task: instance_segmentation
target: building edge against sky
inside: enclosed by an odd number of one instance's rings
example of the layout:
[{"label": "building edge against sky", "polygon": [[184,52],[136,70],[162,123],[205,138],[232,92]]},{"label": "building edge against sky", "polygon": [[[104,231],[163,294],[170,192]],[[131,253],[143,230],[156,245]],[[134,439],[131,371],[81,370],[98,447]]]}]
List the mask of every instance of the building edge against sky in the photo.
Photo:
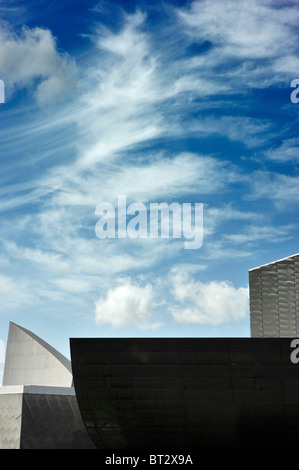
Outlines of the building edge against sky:
[{"label": "building edge against sky", "polygon": [[23,385],[30,385],[72,387],[72,378],[71,361],[66,358],[55,349],[32,332],[10,321],[6,353],[2,386]]},{"label": "building edge against sky", "polygon": [[79,407],[88,432],[98,449],[132,449],[155,450],[159,453],[181,453],[189,450],[210,449],[261,449],[296,448],[299,430],[299,366],[291,360],[291,338],[204,338],[200,337],[152,338],[70,338],[74,383]]},{"label": "building edge against sky", "polygon": [[[3,383],[0,389],[0,448],[95,448],[92,441],[95,424],[98,431],[107,421],[107,415],[104,421],[87,426],[87,416],[92,416],[94,411],[99,416],[99,410],[93,410],[88,400],[82,398],[90,386],[80,379],[77,389],[73,386],[73,373],[75,369],[78,381],[78,365],[88,348],[88,357],[94,352],[97,372],[96,382],[104,382],[101,390],[96,386],[91,395],[105,398],[103,414],[109,412],[116,425],[113,429],[103,429],[108,449],[112,442],[121,442],[114,438],[121,429],[121,419],[130,431],[137,423],[125,421],[138,410],[131,413],[130,406],[141,406],[147,393],[154,407],[162,409],[169,398],[166,390],[160,390],[164,375],[160,376],[160,359],[171,370],[177,367],[182,369],[179,375],[167,378],[167,383],[171,380],[181,382],[182,376],[188,383],[184,394],[185,407],[192,416],[192,405],[207,408],[205,401],[213,395],[217,396],[217,405],[220,411],[224,406],[247,407],[253,406],[252,413],[225,417],[235,426],[221,437],[238,444],[235,418],[244,418],[242,432],[246,432],[247,420],[253,423],[259,407],[251,404],[251,399],[261,401],[260,405],[270,408],[275,400],[277,408],[275,412],[279,423],[284,422],[285,415],[279,414],[278,407],[288,408],[287,423],[295,426],[299,405],[297,389],[289,378],[297,379],[299,385],[298,366],[289,364],[289,353],[287,343],[265,343],[265,339],[294,338],[299,334],[299,254],[290,256],[249,270],[250,312],[251,338],[239,338],[240,342],[231,339],[197,338],[196,345],[186,338],[186,350],[174,351],[162,345],[173,344],[162,338],[152,341],[161,348],[157,364],[157,354],[152,354],[151,339],[146,340],[150,349],[144,350],[138,360],[138,351],[122,354],[121,364],[114,363],[117,369],[122,372],[126,369],[125,357],[130,363],[136,361],[133,375],[108,378],[107,370],[121,351],[123,341],[111,338],[107,341],[100,338],[85,339],[71,361],[29,330],[10,322],[4,368]],[[158,371],[158,389],[152,378],[152,371],[145,377],[141,377],[142,386],[135,388],[134,383],[141,379],[135,373],[140,365]],[[183,365],[172,363],[170,356],[191,354],[191,363]],[[238,397],[247,393],[247,402],[237,401],[221,403],[221,397],[230,394]],[[226,360],[226,356],[231,354],[230,347],[237,343],[241,353],[233,362]],[[122,403],[122,393],[128,394],[131,389],[132,394],[128,409],[115,409]],[[258,354],[260,365],[253,364],[257,359],[256,339],[264,338],[265,345]],[[274,364],[279,370],[284,369],[286,376],[279,379],[270,375]],[[210,344],[210,362],[206,363],[206,350],[207,344]],[[166,407],[166,414],[162,416],[163,427],[167,420],[167,413],[172,411]],[[244,371],[247,366],[253,367],[248,378]],[[239,389],[241,382],[246,379],[248,387]],[[225,377],[232,384],[232,388],[224,385]],[[148,414],[150,410],[141,409],[141,416]],[[222,376],[228,366],[230,377]],[[221,349],[221,365],[216,362]],[[129,386],[124,391],[124,381],[129,381]],[[104,343],[110,347],[108,351],[103,350]],[[207,376],[200,375],[201,369],[206,371]],[[194,392],[197,397],[193,405],[188,400],[194,400]],[[248,364],[242,363],[245,353]],[[284,380],[284,390],[281,389],[281,380]],[[71,350],[72,344],[77,339],[70,339]],[[111,355],[114,347],[120,348]],[[199,419],[209,419],[207,414]],[[176,388],[168,391],[176,394]],[[209,431],[216,436],[214,428]],[[114,398],[110,404],[110,393]],[[208,387],[210,391],[204,399]],[[145,425],[150,426],[149,422],[145,420]],[[193,379],[188,376],[188,369]],[[220,382],[222,389],[217,389]],[[158,422],[161,415],[156,415]],[[293,393],[296,397],[288,397]]]},{"label": "building edge against sky", "polygon": [[299,430],[299,366],[291,360],[291,340],[298,335],[299,315],[299,255],[298,254],[249,270],[251,338],[71,338],[70,342],[75,390],[82,416],[92,440],[98,448],[144,449],[153,448],[161,449],[238,448],[294,448]]},{"label": "building edge against sky", "polygon": [[250,315],[251,337],[295,337],[299,335],[299,254],[295,254],[290,256],[249,270]]},{"label": "building edge against sky", "polygon": [[73,385],[71,362],[46,342],[28,330],[10,321],[3,380],[3,385],[0,389],[0,449],[18,449],[59,448],[63,449],[88,448],[94,448],[82,420]]}]

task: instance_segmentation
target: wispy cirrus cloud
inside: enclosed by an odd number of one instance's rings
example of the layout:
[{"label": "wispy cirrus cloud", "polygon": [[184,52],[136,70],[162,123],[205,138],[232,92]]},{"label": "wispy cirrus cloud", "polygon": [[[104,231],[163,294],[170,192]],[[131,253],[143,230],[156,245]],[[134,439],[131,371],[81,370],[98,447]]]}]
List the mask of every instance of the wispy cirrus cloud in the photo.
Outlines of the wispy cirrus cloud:
[{"label": "wispy cirrus cloud", "polygon": [[[261,88],[278,83],[289,75],[282,68],[282,52],[292,59],[295,52],[293,25],[298,16],[292,5],[280,9],[275,2],[245,2],[241,9],[234,1],[210,3],[204,0],[178,9],[176,17],[171,15],[162,42],[150,31],[146,14],[138,10],[133,14],[124,14],[115,30],[100,25],[91,27],[89,50],[77,64],[59,52],[53,35],[49,30],[40,28],[26,29],[18,36],[5,29],[2,47],[6,55],[9,43],[15,48],[20,61],[6,60],[7,73],[12,85],[28,87],[41,104],[66,90],[78,71],[77,94],[62,106],[56,105],[51,110],[37,109],[32,103],[25,122],[21,111],[10,116],[10,124],[3,130],[1,147],[9,162],[5,168],[4,183],[0,191],[3,197],[0,206],[6,219],[0,230],[4,240],[4,250],[9,258],[4,285],[9,294],[18,284],[10,275],[13,266],[28,279],[20,291],[30,293],[26,301],[37,299],[48,307],[52,299],[77,311],[87,304],[89,315],[100,324],[120,326],[133,325],[149,327],[158,323],[152,312],[155,308],[155,290],[171,264],[179,262],[187,266],[231,259],[249,258],[255,252],[249,238],[257,243],[286,240],[291,225],[276,227],[271,225],[271,216],[245,202],[270,199],[277,210],[282,202],[297,201],[297,177],[247,167],[237,147],[240,143],[249,154],[261,146],[274,148],[267,153],[268,159],[276,160],[294,156],[297,142],[287,139],[281,147],[271,146],[275,127],[270,117],[253,112],[247,116],[246,108],[251,103],[247,85]],[[116,202],[118,194],[127,194],[128,201],[157,202],[163,200],[187,200],[205,203],[204,224],[206,238],[201,252],[192,257],[184,252],[179,242],[114,240],[98,241],[94,233],[96,204],[103,201]],[[245,319],[248,297],[246,288],[237,289],[227,279],[209,282],[190,277],[185,278],[178,274],[168,278],[160,299],[172,305],[172,318],[179,322],[215,325]],[[38,60],[32,69],[26,67],[33,53]],[[141,272],[149,281],[142,284],[134,281]],[[180,310],[173,308],[170,293],[172,289]],[[129,281],[116,282],[123,273],[131,277]],[[248,101],[243,101],[244,94],[249,95]],[[221,143],[213,148],[218,137]],[[158,282],[152,282],[154,272]]]},{"label": "wispy cirrus cloud", "polygon": [[[178,9],[178,15],[188,27],[190,36],[196,40],[209,41],[212,47],[206,57],[212,66],[225,66],[226,62],[231,61],[231,70],[220,71],[221,75],[235,80],[239,77],[240,83],[244,84],[244,78],[256,86],[266,86],[260,82],[266,78],[268,84],[284,79],[281,64],[282,58],[286,58],[290,67],[288,72],[296,73],[296,58],[297,52],[296,39],[297,35],[295,27],[299,19],[299,14],[296,2],[286,2],[282,5],[273,0],[267,0],[263,2],[256,0],[242,2],[242,8],[237,0],[229,0],[225,2],[218,0],[211,2],[207,0],[200,0],[192,2],[186,9]],[[214,68],[208,68],[209,73]],[[237,80],[234,86],[238,87]]]},{"label": "wispy cirrus cloud", "polygon": [[250,200],[255,200],[264,198],[272,201],[278,209],[283,210],[281,209],[291,208],[297,205],[299,194],[299,177],[295,175],[276,173],[277,172],[264,171],[260,170],[253,173],[252,182],[249,194],[246,197]]},{"label": "wispy cirrus cloud", "polygon": [[274,161],[278,163],[291,162],[295,162],[299,160],[299,138],[292,138],[283,140],[281,144],[266,151],[265,156],[269,159]]},{"label": "wispy cirrus cloud", "polygon": [[240,233],[229,234],[224,237],[225,240],[231,243],[238,244],[245,244],[252,245],[256,243],[261,240],[264,240],[270,243],[276,243],[281,241],[285,241],[289,240],[293,238],[293,233],[291,233],[299,228],[295,224],[291,224],[280,227],[278,226],[275,227],[266,225],[251,225],[246,227],[246,230]]},{"label": "wispy cirrus cloud", "polygon": [[36,298],[35,293],[31,291],[32,283],[22,278],[18,278],[12,275],[11,276],[2,274],[0,276],[0,293],[2,301],[0,309],[2,314],[4,314],[8,311],[12,310],[19,309],[23,306],[26,308],[28,305],[32,305],[36,302]]}]

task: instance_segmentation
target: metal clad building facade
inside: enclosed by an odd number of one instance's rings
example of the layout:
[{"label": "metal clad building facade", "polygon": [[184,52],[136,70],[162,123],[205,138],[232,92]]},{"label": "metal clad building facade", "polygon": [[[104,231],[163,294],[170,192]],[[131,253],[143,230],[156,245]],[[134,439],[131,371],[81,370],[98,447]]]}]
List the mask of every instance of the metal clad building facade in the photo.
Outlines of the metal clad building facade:
[{"label": "metal clad building facade", "polygon": [[78,404],[86,427],[97,449],[165,449],[180,450],[206,448],[278,448],[296,446],[299,433],[299,365],[291,362],[291,339],[282,338],[76,338],[70,339],[74,383]]},{"label": "metal clad building facade", "polygon": [[250,309],[251,337],[295,337],[299,335],[299,254],[291,256],[256,268],[249,270]]},{"label": "metal clad building facade", "polygon": [[9,329],[4,371],[3,384],[0,388],[0,449],[59,449],[94,448],[83,423],[72,383],[71,362],[43,340],[28,330],[11,322]]},{"label": "metal clad building facade", "polygon": [[249,270],[251,338],[70,338],[71,362],[30,331],[11,323],[7,347],[3,381],[0,391],[0,448],[76,448],[169,450],[206,449],[296,448],[299,431],[299,347],[294,362],[293,339],[299,336],[299,254]]},{"label": "metal clad building facade", "polygon": [[62,387],[20,386],[22,385],[0,387],[0,449],[68,449],[93,448],[82,420],[73,388]]}]

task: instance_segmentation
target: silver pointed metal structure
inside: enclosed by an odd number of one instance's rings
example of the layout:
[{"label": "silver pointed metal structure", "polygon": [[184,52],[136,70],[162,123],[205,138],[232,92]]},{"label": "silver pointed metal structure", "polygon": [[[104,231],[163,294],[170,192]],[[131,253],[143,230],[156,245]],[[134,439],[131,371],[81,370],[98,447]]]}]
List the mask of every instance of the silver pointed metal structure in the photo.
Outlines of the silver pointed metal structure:
[{"label": "silver pointed metal structure", "polygon": [[82,420],[73,385],[71,362],[54,348],[30,331],[10,321],[4,369],[3,384],[0,388],[0,449],[65,449],[94,448]]},{"label": "silver pointed metal structure", "polygon": [[54,348],[30,331],[10,321],[3,378],[2,386],[23,385],[34,385],[47,386],[72,387],[72,379],[71,362],[64,356]]}]

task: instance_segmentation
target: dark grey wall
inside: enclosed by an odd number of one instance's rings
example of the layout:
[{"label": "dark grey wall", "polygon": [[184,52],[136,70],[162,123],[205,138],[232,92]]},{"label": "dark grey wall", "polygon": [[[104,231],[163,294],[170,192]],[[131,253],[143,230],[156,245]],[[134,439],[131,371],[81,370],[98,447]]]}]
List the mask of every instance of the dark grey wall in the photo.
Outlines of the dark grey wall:
[{"label": "dark grey wall", "polygon": [[97,448],[120,449],[183,449],[214,448],[291,447],[297,444],[299,432],[299,365],[291,362],[290,355],[293,350],[290,346],[292,338],[144,338],[137,339],[96,338],[82,339],[70,339],[73,376],[77,399],[86,427]]},{"label": "dark grey wall", "polygon": [[86,431],[86,429],[82,420],[75,396],[63,395],[29,394],[23,394],[22,421],[20,447],[22,449],[92,449],[94,447]]}]

